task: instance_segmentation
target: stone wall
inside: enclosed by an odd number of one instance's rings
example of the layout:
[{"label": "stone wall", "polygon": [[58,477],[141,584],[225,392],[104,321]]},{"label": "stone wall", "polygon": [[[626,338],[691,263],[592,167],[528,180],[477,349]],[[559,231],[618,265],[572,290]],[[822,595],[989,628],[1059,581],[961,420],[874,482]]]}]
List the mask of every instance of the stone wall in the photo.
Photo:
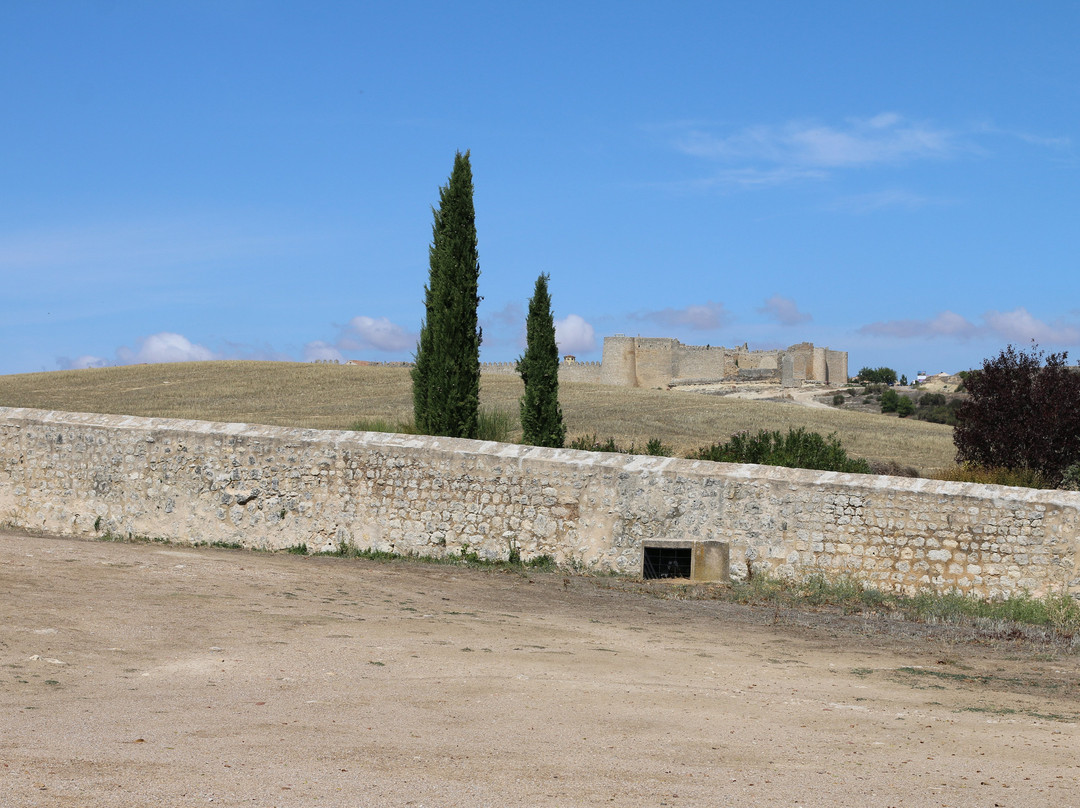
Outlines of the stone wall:
[{"label": "stone wall", "polygon": [[1080,494],[1075,493],[561,450],[431,437],[312,430],[0,408],[0,520],[14,527],[89,537],[107,532],[165,538],[179,542],[235,542],[249,547],[282,548],[304,543],[313,551],[337,548],[344,541],[359,547],[438,556],[467,549],[504,559],[513,547],[526,559],[540,555],[600,569],[640,573],[642,542],[654,538],[729,541],[733,574],[745,576],[748,565],[782,575],[820,570],[828,575],[850,574],[880,588],[913,592],[921,588],[956,589],[984,596],[1065,590],[1080,596],[1076,546],[1080,512]]}]

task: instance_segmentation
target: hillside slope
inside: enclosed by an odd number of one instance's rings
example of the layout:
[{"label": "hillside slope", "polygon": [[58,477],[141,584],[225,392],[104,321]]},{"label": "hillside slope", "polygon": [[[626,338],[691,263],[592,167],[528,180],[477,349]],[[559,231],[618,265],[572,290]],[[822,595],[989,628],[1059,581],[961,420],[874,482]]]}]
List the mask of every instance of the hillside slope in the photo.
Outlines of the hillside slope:
[{"label": "hillside slope", "polygon": [[[407,367],[329,365],[298,363],[223,361],[132,366],[0,376],[0,405],[50,409],[348,430],[358,419],[380,418],[392,422],[412,420],[411,383]],[[924,470],[952,465],[954,454],[951,427],[866,413],[810,408],[773,401],[754,401],[684,392],[623,388],[581,383],[563,383],[559,391],[570,438],[585,435],[614,438],[621,445],[642,447],[650,438],[659,438],[679,454],[724,439],[736,431],[801,427],[826,434],[836,432],[850,454],[878,461],[892,460]],[[517,376],[484,375],[480,397],[484,407],[503,407],[516,414],[522,386]]]}]

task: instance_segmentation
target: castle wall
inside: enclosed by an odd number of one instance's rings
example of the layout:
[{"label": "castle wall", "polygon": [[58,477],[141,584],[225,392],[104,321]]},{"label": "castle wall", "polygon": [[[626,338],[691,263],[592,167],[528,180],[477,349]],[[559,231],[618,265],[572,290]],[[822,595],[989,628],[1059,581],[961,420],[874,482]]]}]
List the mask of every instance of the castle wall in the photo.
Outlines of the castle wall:
[{"label": "castle wall", "polygon": [[991,597],[1027,591],[1080,593],[1077,559],[1080,493],[550,449],[447,438],[317,430],[0,408],[0,518],[13,527],[84,537],[133,534],[179,542],[224,542],[273,550],[305,543],[311,551],[334,550],[346,542],[356,547],[433,556],[470,551],[489,558],[506,558],[513,549],[525,560],[541,555],[597,569],[640,574],[642,541],[656,538],[728,541],[733,573],[742,577],[748,568],[780,575],[818,572],[830,576],[850,575],[877,588],[909,592],[925,588]]},{"label": "castle wall", "polygon": [[572,363],[561,362],[558,371],[559,382],[585,382],[600,383],[602,375],[602,363],[597,361],[587,362],[576,361]]},{"label": "castle wall", "polygon": [[811,357],[811,367],[808,373],[808,379],[823,382],[828,381],[828,374],[826,360],[826,352],[824,348],[818,347],[813,347]]},{"label": "castle wall", "polygon": [[601,383],[611,385],[633,387],[637,386],[636,365],[636,338],[618,335],[605,337],[603,345]]},{"label": "castle wall", "polygon": [[674,353],[675,359],[675,378],[690,380],[710,380],[726,378],[729,374],[727,366],[730,360],[729,355],[731,351],[721,346],[689,346],[676,342]]},{"label": "castle wall", "polygon": [[[558,378],[560,382],[600,382],[602,369],[601,362],[575,362],[560,362],[558,368]],[[486,362],[480,365],[481,375],[518,375],[517,362]]]},{"label": "castle wall", "polygon": [[670,338],[646,338],[636,337],[635,341],[635,386],[648,388],[667,387],[677,375],[675,351],[678,341]]},{"label": "castle wall", "polygon": [[762,382],[777,381],[786,386],[799,386],[805,381],[835,384],[847,384],[847,353],[814,346],[810,343],[799,343],[781,351],[749,351],[744,348],[682,345],[677,339],[629,337],[618,335],[605,338],[599,382],[618,386],[665,387],[682,382]]},{"label": "castle wall", "polygon": [[848,368],[848,356],[847,352],[831,350],[826,350],[826,361],[828,376],[827,380],[829,384],[836,385],[846,385],[849,379]]}]

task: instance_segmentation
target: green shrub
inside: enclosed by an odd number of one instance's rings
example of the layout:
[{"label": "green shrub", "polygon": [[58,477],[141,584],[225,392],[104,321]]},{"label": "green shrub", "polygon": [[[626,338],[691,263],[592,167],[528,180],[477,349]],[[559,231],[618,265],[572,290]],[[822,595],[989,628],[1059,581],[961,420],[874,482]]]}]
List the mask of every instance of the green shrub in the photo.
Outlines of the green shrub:
[{"label": "green shrub", "polygon": [[856,473],[870,473],[870,467],[865,460],[848,457],[834,432],[827,437],[801,428],[789,430],[787,436],[778,431],[761,430],[756,436],[744,432],[733,435],[727,443],[705,447],[690,455],[689,458],[722,462],[745,463]]},{"label": "green shrub", "polygon": [[500,407],[483,407],[478,411],[477,422],[477,430],[476,439],[481,440],[501,442],[509,442],[512,435],[517,425],[516,417],[508,410]]},{"label": "green shrub", "polygon": [[900,398],[896,391],[887,388],[881,395],[881,413],[890,413],[897,412]]},{"label": "green shrub", "polygon": [[1059,488],[1066,490],[1080,491],[1080,462],[1072,464],[1065,469]]},{"label": "green shrub", "polygon": [[671,456],[672,452],[671,448],[663,444],[660,439],[654,438],[648,441],[645,448],[645,454],[651,456]]},{"label": "green shrub", "polygon": [[610,437],[604,441],[600,441],[595,433],[592,436],[580,436],[570,442],[569,448],[586,451],[631,454],[641,454],[653,456],[672,456],[672,449],[664,444],[660,439],[654,438],[649,440],[643,450],[639,450],[633,442],[629,448],[621,447]]},{"label": "green shrub", "polygon": [[416,434],[414,423],[401,421],[392,424],[384,418],[366,418],[355,421],[350,428],[354,431],[361,431],[383,433],[410,434]]},{"label": "green shrub", "polygon": [[919,398],[918,403],[919,408],[942,406],[946,406],[946,397],[941,393],[925,393]]},{"label": "green shrub", "polygon": [[597,434],[589,436],[581,436],[572,440],[569,448],[578,450],[598,452],[625,453],[623,449],[616,444],[613,438],[609,437],[606,441],[602,442],[598,439]]},{"label": "green shrub", "polygon": [[832,402],[834,406],[841,406],[844,404],[845,398],[843,394],[839,393],[833,396]]},{"label": "green shrub", "polygon": [[863,367],[859,372],[857,378],[865,383],[877,383],[887,385],[896,383],[897,377],[895,370],[887,367],[881,367],[875,368]]},{"label": "green shrub", "polygon": [[915,412],[915,404],[908,396],[900,396],[897,402],[897,406],[896,411],[899,417],[903,418],[908,416]]}]

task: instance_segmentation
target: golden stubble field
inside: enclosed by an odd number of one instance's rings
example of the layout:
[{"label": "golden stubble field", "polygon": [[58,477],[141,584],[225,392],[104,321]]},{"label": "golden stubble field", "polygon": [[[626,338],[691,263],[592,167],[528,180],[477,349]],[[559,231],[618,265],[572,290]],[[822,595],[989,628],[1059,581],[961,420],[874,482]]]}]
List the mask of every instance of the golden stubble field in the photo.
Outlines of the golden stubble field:
[{"label": "golden stubble field", "polygon": [[[0,405],[48,409],[346,430],[362,419],[383,419],[392,423],[412,420],[411,385],[408,368],[396,366],[352,366],[298,363],[220,361],[119,367],[0,376]],[[680,455],[744,430],[804,428],[824,434],[836,432],[849,453],[873,461],[893,461],[925,471],[953,465],[952,427],[873,414],[811,408],[775,401],[756,401],[686,392],[612,387],[585,383],[563,383],[559,389],[569,438],[594,434],[602,440],[612,436],[621,445],[642,447],[649,439],[658,438]],[[516,414],[523,387],[517,375],[485,375],[482,380],[481,406],[504,408]]]}]

